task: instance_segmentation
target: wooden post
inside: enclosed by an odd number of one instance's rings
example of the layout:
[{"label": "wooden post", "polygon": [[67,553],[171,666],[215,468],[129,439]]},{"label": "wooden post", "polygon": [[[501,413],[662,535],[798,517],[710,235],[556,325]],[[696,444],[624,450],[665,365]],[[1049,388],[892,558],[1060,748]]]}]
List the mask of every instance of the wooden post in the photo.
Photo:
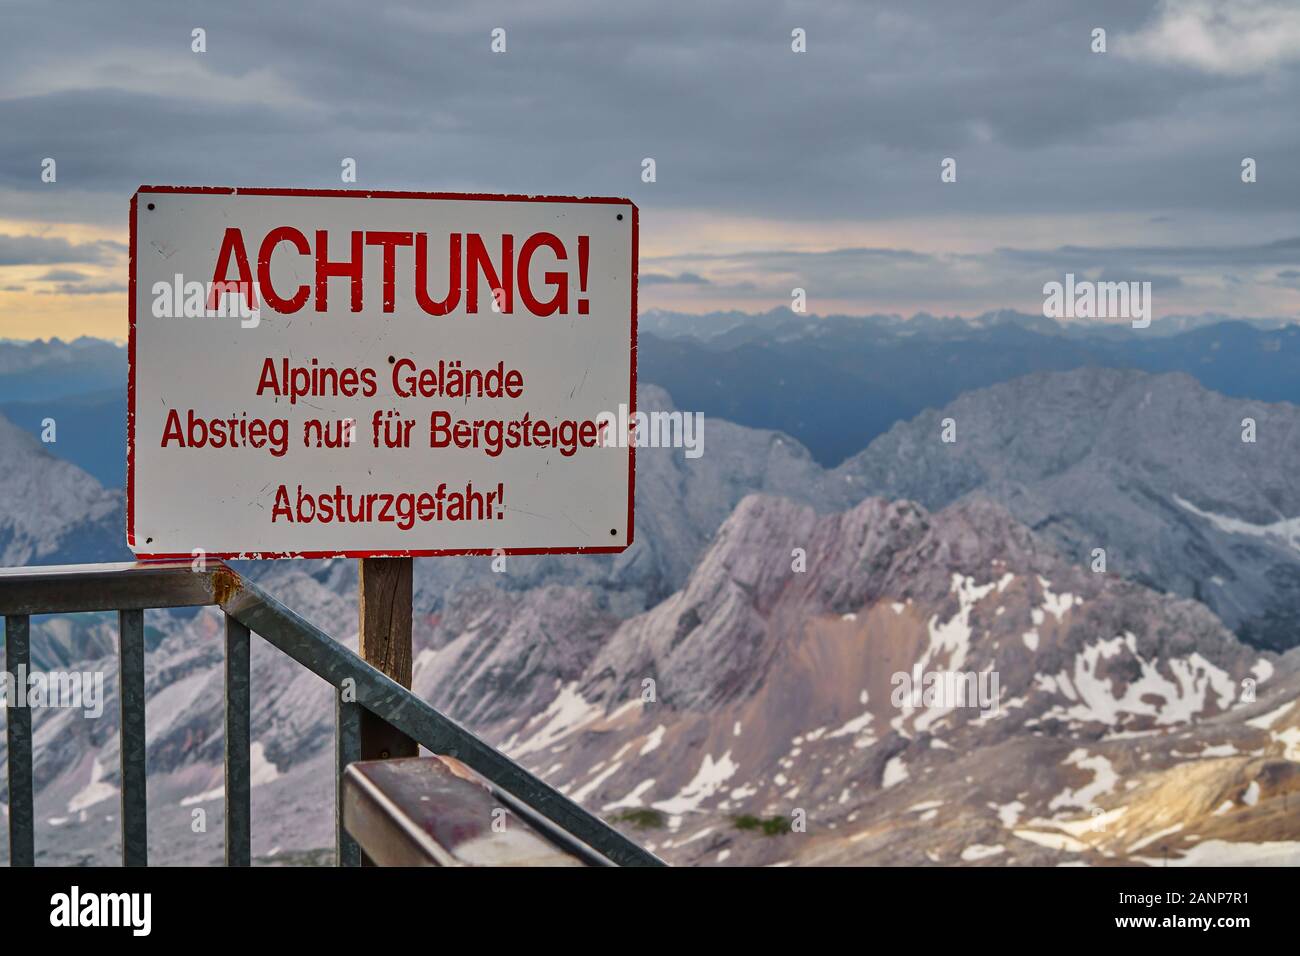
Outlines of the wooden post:
[{"label": "wooden post", "polygon": [[[411,686],[413,657],[412,640],[413,558],[376,558],[359,560],[359,653],[364,660],[406,688]],[[361,736],[360,759],[367,760],[418,756],[418,744],[366,709],[361,707]]]}]

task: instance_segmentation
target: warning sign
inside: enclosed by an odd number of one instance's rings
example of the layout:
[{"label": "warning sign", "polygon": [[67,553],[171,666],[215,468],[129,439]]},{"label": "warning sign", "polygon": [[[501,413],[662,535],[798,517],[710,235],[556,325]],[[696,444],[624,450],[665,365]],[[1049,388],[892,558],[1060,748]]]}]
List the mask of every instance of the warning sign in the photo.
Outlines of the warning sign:
[{"label": "warning sign", "polygon": [[619,552],[632,543],[635,436],[624,433],[635,410],[637,207],[626,199],[143,186],[132,199],[128,445],[128,543],[139,557],[363,557],[485,553]]}]

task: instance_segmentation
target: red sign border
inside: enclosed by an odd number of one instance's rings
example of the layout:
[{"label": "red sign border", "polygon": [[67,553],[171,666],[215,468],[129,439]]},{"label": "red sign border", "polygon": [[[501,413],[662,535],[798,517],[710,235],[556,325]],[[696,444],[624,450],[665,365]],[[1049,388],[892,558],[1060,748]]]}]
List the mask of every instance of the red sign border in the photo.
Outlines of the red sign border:
[{"label": "red sign border", "polygon": [[[138,560],[190,559],[193,553],[144,552],[136,549],[134,521],[135,506],[136,312],[137,206],[140,195],[184,194],[278,196],[362,199],[372,198],[509,202],[543,202],[628,205],[632,216],[631,271],[631,330],[629,415],[636,412],[639,231],[639,207],[628,198],[410,191],[141,185],[130,200],[128,312],[128,374],[126,520],[127,543]],[[269,552],[202,552],[205,557],[236,560],[465,556],[568,554],[620,554],[634,543],[635,442],[629,442],[627,532],[624,544],[609,546],[538,548]]]}]

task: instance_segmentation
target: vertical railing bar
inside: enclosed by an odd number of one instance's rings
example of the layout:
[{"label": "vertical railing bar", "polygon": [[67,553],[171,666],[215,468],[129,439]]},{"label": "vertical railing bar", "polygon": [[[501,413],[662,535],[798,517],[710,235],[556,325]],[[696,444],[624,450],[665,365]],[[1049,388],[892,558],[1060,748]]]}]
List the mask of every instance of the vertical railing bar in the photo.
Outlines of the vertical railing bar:
[{"label": "vertical railing bar", "polygon": [[361,853],[358,844],[344,828],[343,819],[343,776],[347,766],[361,758],[361,705],[343,700],[342,695],[345,691],[336,688],[336,860],[338,866],[361,866]]},{"label": "vertical railing bar", "polygon": [[[10,866],[35,866],[34,842],[32,715],[29,706],[16,707],[14,701],[7,701],[8,822]],[[6,669],[16,682],[25,680],[30,668],[30,618],[26,615],[11,615],[5,617],[6,651]]]},{"label": "vertical railing bar", "polygon": [[226,621],[225,693],[225,849],[227,866],[247,866],[251,865],[250,732],[251,699],[250,680],[250,633],[248,628],[227,614]]},{"label": "vertical railing bar", "polygon": [[147,866],[147,824],[144,647],[144,611],[139,609],[119,611],[119,693],[121,784],[121,825],[124,866]]}]

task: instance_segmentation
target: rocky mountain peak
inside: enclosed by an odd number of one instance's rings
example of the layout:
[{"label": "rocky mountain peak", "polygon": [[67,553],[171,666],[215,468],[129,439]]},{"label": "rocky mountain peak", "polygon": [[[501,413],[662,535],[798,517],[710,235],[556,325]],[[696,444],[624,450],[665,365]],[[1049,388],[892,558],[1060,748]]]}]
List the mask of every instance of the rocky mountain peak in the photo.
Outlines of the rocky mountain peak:
[{"label": "rocky mountain peak", "polygon": [[0,565],[15,565],[95,560],[120,560],[126,555],[124,509],[122,493],[104,489],[94,478],[74,465],[51,454],[41,442],[0,415],[0,486],[5,490],[0,499]]}]

